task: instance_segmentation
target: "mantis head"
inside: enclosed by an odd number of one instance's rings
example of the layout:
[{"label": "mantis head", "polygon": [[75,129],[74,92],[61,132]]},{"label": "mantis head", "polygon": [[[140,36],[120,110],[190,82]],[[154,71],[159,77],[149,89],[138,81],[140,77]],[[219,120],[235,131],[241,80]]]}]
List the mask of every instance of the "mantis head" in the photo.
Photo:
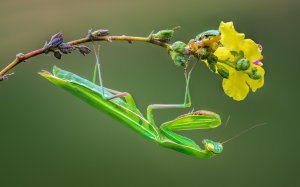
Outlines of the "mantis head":
[{"label": "mantis head", "polygon": [[203,143],[206,151],[216,154],[220,154],[223,150],[223,145],[221,143],[212,141],[213,140],[205,139],[204,139],[202,143]]}]

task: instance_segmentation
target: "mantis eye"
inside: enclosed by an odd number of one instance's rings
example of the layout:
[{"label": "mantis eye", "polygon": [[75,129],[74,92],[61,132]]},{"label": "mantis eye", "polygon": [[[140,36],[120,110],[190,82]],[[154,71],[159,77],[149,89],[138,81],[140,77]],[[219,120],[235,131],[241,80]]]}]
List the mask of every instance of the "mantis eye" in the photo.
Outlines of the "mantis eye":
[{"label": "mantis eye", "polygon": [[217,144],[214,148],[215,148],[214,151],[216,153],[221,153],[223,149],[223,146],[221,144]]}]

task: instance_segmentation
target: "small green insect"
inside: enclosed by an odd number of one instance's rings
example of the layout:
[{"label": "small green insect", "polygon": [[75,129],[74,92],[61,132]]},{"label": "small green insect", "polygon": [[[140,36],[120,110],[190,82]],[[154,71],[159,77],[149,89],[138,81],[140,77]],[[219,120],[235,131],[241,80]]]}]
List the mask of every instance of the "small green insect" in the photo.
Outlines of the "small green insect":
[{"label": "small green insect", "polygon": [[205,31],[197,35],[195,39],[196,41],[207,40],[215,39],[220,37],[221,35],[220,31],[216,30],[208,30],[206,31]]}]

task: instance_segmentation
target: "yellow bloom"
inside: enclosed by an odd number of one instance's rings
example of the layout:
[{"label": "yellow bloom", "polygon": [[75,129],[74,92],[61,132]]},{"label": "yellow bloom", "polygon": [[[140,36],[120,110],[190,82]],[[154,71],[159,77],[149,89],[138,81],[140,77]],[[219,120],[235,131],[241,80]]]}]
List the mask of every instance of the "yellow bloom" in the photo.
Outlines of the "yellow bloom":
[{"label": "yellow bloom", "polygon": [[[229,78],[224,78],[222,83],[224,91],[227,95],[238,101],[243,100],[247,95],[250,89],[254,92],[258,89],[262,87],[264,83],[264,75],[265,73],[261,63],[262,57],[261,53],[260,46],[250,39],[245,39],[245,35],[241,33],[236,32],[232,22],[226,22],[228,23],[221,22],[219,29],[221,33],[221,45],[213,54],[218,57],[218,61],[216,64],[217,68],[221,66],[228,70],[229,74]],[[244,64],[238,62],[241,58]]]}]

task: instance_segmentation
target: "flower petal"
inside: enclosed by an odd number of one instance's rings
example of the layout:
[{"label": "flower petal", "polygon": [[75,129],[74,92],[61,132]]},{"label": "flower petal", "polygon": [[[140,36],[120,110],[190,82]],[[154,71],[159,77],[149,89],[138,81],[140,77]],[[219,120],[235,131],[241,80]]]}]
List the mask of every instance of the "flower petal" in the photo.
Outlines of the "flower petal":
[{"label": "flower petal", "polygon": [[256,44],[253,40],[249,39],[245,39],[241,45],[241,49],[244,53],[244,57],[250,61],[250,62],[254,62],[260,59],[261,57],[261,52],[260,52],[258,44]]},{"label": "flower petal", "polygon": [[237,33],[233,25],[233,22],[225,22],[227,23],[221,22],[220,27],[219,25],[219,30],[221,33],[221,42],[224,46],[226,48],[231,51],[234,51],[239,52],[241,49],[241,45],[243,44],[245,36],[243,33]]},{"label": "flower petal", "polygon": [[230,68],[229,78],[227,79],[223,79],[222,85],[223,87],[224,92],[235,100],[239,101],[245,99],[249,91],[249,87],[246,83],[246,80],[248,75],[245,75],[244,73],[236,71],[233,69],[229,67],[228,66],[228,70]]},{"label": "flower petal", "polygon": [[218,57],[218,59],[224,61],[229,59],[230,60],[234,58],[234,57],[227,48],[223,47],[218,47],[216,51],[215,50],[214,55]]},{"label": "flower petal", "polygon": [[251,62],[253,62],[260,59],[261,55],[260,49],[258,44],[256,44],[253,40],[249,39],[245,39],[245,35],[243,33],[239,33],[236,31],[234,27],[233,22],[226,22],[228,23],[221,22],[219,29],[221,33],[221,42],[224,46],[226,48],[231,51],[237,51],[235,52],[243,51],[244,53],[244,57],[250,61]]}]

